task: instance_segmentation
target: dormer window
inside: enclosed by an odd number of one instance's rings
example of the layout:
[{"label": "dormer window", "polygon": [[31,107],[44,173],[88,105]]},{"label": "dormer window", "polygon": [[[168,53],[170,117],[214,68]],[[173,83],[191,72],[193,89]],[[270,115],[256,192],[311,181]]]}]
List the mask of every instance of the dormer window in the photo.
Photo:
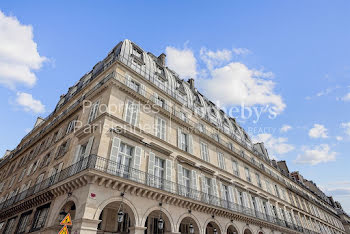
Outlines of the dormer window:
[{"label": "dormer window", "polygon": [[156,67],[156,71],[155,73],[161,81],[166,81],[166,78],[164,68],[158,65]]},{"label": "dormer window", "polygon": [[142,48],[141,50],[138,46],[137,46],[133,44],[132,49],[133,47],[132,54],[133,58],[134,56],[134,62],[138,63],[140,65],[144,65],[143,54]]}]

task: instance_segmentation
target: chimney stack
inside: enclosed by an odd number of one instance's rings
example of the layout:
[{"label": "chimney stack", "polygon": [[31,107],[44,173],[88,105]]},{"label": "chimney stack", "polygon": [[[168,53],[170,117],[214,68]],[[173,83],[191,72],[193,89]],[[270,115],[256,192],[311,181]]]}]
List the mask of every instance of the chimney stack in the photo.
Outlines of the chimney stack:
[{"label": "chimney stack", "polygon": [[163,53],[158,56],[158,61],[160,64],[160,65],[164,67],[165,65],[165,61],[166,55]]},{"label": "chimney stack", "polygon": [[189,85],[190,83],[190,87],[193,91],[195,87],[194,84],[194,80],[195,79],[191,78],[189,79],[188,80]]}]

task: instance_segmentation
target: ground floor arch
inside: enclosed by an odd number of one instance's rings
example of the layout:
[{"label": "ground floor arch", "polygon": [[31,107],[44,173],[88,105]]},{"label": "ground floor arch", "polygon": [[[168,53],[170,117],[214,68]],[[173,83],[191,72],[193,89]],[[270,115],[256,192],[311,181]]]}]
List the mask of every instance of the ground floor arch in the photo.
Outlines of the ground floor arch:
[{"label": "ground floor arch", "polygon": [[238,234],[239,233],[237,228],[233,225],[229,225],[229,227],[227,229],[227,234]]},{"label": "ground floor arch", "polygon": [[210,221],[206,226],[205,230],[205,234],[221,234],[221,231],[219,226],[216,222],[212,221]]},{"label": "ground floor arch", "polygon": [[183,217],[179,225],[179,229],[178,232],[182,234],[190,234],[194,233],[195,234],[199,234],[200,232],[200,228],[198,224],[194,218],[189,216]]},{"label": "ground floor arch", "polygon": [[162,210],[160,206],[159,209],[155,209],[150,212],[147,216],[145,220],[144,227],[146,228],[145,233],[146,234],[160,234],[172,232],[172,224],[169,217],[168,216],[164,211],[166,210]]}]

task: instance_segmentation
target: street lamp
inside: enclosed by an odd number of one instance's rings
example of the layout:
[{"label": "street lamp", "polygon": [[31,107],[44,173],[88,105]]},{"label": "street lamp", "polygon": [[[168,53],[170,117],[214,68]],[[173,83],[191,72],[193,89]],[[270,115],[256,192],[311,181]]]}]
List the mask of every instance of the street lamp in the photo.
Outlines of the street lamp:
[{"label": "street lamp", "polygon": [[122,223],[124,219],[123,205],[123,201],[124,193],[121,193],[122,200],[118,211],[117,217],[117,221],[118,223]]},{"label": "street lamp", "polygon": [[159,230],[163,230],[164,226],[164,222],[162,218],[160,217],[158,221],[158,228]]},{"label": "street lamp", "polygon": [[214,228],[213,233],[216,234],[217,234],[217,230],[218,229]]},{"label": "street lamp", "polygon": [[189,225],[189,230],[190,234],[193,234],[194,232],[194,228],[192,224]]}]

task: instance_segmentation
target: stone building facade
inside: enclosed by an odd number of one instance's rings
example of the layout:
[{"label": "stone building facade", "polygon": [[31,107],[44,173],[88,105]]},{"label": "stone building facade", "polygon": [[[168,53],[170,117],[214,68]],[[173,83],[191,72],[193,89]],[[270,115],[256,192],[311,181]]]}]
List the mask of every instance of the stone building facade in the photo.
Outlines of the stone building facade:
[{"label": "stone building facade", "polygon": [[54,111],[46,119],[38,119],[33,130],[26,135],[15,149],[7,152],[0,162],[0,230],[4,233],[57,233],[60,229],[59,221],[69,212],[74,222],[69,231],[73,233],[199,233],[217,234],[324,233],[345,233],[340,217],[328,197],[315,193],[288,171],[285,164],[270,160],[263,143],[253,144],[244,129],[237,124],[234,118],[229,117],[196,89],[193,80],[184,81],[173,71],[165,66],[165,55],[155,56],[128,40],[123,40],[105,58],[98,63],[61,97]]}]

